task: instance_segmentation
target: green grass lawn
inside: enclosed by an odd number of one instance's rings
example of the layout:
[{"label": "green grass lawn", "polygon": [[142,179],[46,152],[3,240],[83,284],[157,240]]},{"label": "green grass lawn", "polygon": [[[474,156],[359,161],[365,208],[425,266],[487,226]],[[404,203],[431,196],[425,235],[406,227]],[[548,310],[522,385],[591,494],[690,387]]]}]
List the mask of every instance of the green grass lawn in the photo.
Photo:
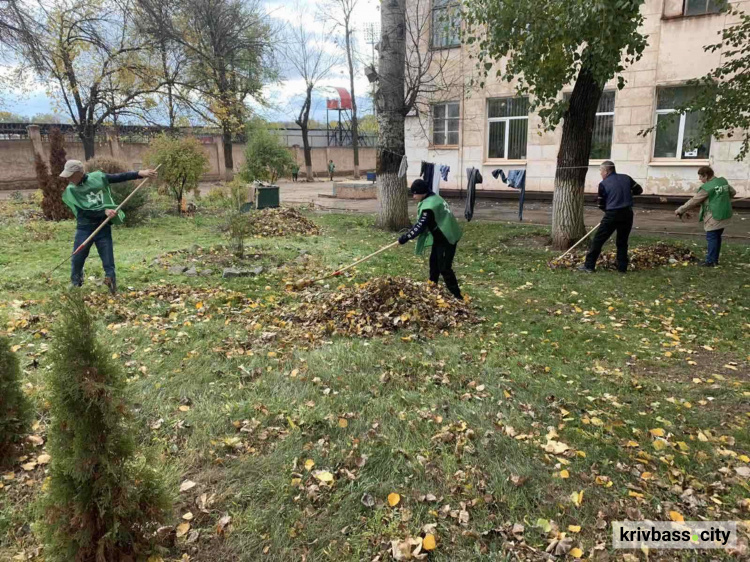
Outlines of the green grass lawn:
[{"label": "green grass lawn", "polygon": [[[481,322],[432,339],[395,334],[368,339],[338,337],[307,342],[272,335],[259,318],[294,305],[300,295],[284,291],[285,283],[348,263],[395,239],[374,228],[370,215],[310,215],[324,231],[319,237],[250,238],[247,245],[265,271],[258,277],[224,280],[219,276],[189,278],[173,275],[151,261],[168,251],[225,243],[217,216],[162,217],[136,228],[117,228],[114,235],[121,296],[111,301],[94,281],[86,282],[103,341],[118,355],[128,378],[138,442],[153,457],[175,497],[173,526],[191,511],[190,528],[161,559],[200,561],[350,561],[391,560],[391,542],[424,535],[425,524],[438,541],[428,558],[438,561],[542,560],[550,541],[562,539],[571,558],[623,560],[624,551],[611,551],[611,521],[629,519],[750,520],[750,448],[749,247],[726,243],[719,270],[677,265],[622,276],[610,271],[584,276],[571,271],[551,271],[546,264],[555,254],[535,244],[546,228],[476,222],[466,225],[455,263],[459,280]],[[46,349],[54,329],[56,304],[67,283],[67,264],[48,281],[44,274],[71,252],[74,225],[7,219],[0,223],[0,330],[8,329],[24,367],[25,387],[38,409],[36,434],[44,438],[48,418],[45,387]],[[0,559],[34,551],[32,500],[41,489],[45,466],[26,472],[12,459],[0,492]],[[329,290],[384,275],[426,279],[427,259],[414,256],[412,245],[390,251],[359,267],[351,278],[335,280]],[[709,559],[708,555],[650,552],[649,560]],[[102,279],[99,259],[93,251],[86,273]],[[171,263],[198,263],[203,258],[181,253]],[[216,525],[225,514],[232,518],[222,533]],[[186,492],[177,491],[186,479],[197,484]],[[392,492],[401,495],[397,506],[387,502]],[[634,236],[632,246],[656,241]],[[629,552],[630,560],[647,558],[643,552]],[[25,454],[32,458],[42,449],[29,447]],[[704,241],[692,248],[702,258]]]}]

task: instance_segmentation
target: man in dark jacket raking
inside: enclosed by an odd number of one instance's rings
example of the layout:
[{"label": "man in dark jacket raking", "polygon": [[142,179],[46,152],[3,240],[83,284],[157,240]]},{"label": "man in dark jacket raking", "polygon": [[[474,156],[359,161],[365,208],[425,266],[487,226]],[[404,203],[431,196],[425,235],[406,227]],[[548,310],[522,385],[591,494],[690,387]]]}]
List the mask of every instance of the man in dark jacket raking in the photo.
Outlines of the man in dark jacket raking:
[{"label": "man in dark jacket raking", "polygon": [[618,271],[623,274],[627,272],[628,264],[628,247],[629,237],[633,224],[633,195],[639,195],[643,193],[643,188],[628,175],[616,173],[614,162],[606,161],[600,165],[601,180],[598,190],[598,200],[599,206],[605,213],[593,240],[584,264],[577,269],[582,272],[591,273],[595,271],[596,263],[603,246],[613,233],[617,232],[616,242]]},{"label": "man in dark jacket raking", "polygon": [[417,238],[416,254],[421,255],[427,246],[431,246],[429,280],[434,283],[438,283],[441,274],[448,289],[457,299],[463,299],[452,265],[456,250],[457,244],[463,234],[446,201],[431,191],[431,186],[421,178],[414,181],[411,187],[411,192],[415,200],[419,201],[418,212],[418,221],[408,232],[400,237],[398,241],[402,245],[413,239]]}]

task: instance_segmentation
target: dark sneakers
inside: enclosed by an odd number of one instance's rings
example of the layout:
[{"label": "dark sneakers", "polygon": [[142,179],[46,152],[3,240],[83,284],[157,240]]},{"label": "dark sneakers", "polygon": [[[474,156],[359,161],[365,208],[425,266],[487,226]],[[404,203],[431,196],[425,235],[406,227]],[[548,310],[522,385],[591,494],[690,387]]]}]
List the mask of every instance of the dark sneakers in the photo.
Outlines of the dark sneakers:
[{"label": "dark sneakers", "polygon": [[716,267],[718,264],[715,263],[703,262],[699,264],[700,267],[704,267],[711,268]]},{"label": "dark sneakers", "polygon": [[112,278],[106,277],[105,276],[104,283],[109,289],[111,295],[116,295],[117,293],[116,281]]},{"label": "dark sneakers", "polygon": [[589,268],[584,264],[580,265],[577,269],[578,272],[585,273],[593,273],[596,271],[593,269]]}]

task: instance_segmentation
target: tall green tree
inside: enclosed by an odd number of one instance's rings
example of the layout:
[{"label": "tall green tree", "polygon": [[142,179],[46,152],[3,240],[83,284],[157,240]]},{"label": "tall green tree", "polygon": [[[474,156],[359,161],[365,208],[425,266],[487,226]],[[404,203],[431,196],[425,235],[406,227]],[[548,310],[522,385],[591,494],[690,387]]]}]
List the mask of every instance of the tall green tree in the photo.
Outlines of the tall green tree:
[{"label": "tall green tree", "polygon": [[[583,208],[585,182],[591,149],[596,110],[604,87],[612,79],[617,77],[619,89],[625,85],[621,72],[640,58],[647,43],[647,37],[638,30],[644,21],[640,9],[645,0],[473,0],[466,0],[463,4],[465,24],[464,41],[471,45],[481,78],[477,83],[482,88],[488,79],[517,80],[517,95],[529,96],[532,110],[537,108],[547,130],[553,130],[563,121],[562,139],[557,160],[553,205],[553,244],[560,249],[567,248],[585,233]],[[559,92],[571,83],[574,88],[569,100],[563,100]],[[507,63],[499,64],[502,59],[507,59]]]},{"label": "tall green tree", "polygon": [[678,113],[695,111],[700,112],[699,127],[701,131],[700,138],[706,138],[712,135],[721,138],[735,138],[738,134],[742,141],[741,149],[735,159],[743,160],[750,151],[750,14],[743,13],[735,9],[729,12],[729,16],[738,18],[738,23],[721,31],[721,41],[703,47],[706,52],[722,51],[722,64],[700,79],[689,82],[689,85],[696,86],[695,95],[688,103],[678,109]]}]

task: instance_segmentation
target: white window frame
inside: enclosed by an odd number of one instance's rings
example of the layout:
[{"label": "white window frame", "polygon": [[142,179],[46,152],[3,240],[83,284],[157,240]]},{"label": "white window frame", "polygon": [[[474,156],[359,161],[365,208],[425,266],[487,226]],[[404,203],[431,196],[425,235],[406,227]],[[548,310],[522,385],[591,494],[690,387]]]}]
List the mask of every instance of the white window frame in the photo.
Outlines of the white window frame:
[{"label": "white window frame", "polygon": [[[461,141],[460,134],[460,101],[450,101],[446,102],[436,103],[431,105],[431,116],[432,128],[430,140],[430,146],[448,147],[459,146]],[[444,126],[443,133],[445,137],[445,144],[435,144],[434,140],[435,132],[435,125],[434,108],[439,106],[444,106],[445,108]],[[449,105],[454,105],[458,106],[459,112],[459,117],[448,117],[449,113],[448,108]],[[448,123],[453,120],[459,122],[459,131],[449,131]],[[450,133],[458,133],[458,141],[455,145],[448,142]]]},{"label": "white window frame", "polygon": [[[487,117],[486,148],[486,161],[505,160],[520,160],[518,159],[509,159],[510,121],[515,120],[525,120],[528,122],[529,117],[528,114],[525,116],[492,118]],[[504,157],[500,158],[489,156],[490,148],[490,132],[491,130],[490,123],[505,122],[505,136],[504,152],[503,150]],[[515,99],[513,98],[488,98],[486,105],[486,114],[489,114],[489,106],[490,102],[500,99]],[[527,128],[527,137],[526,142],[528,151],[528,125]],[[524,161],[526,157],[519,159]]]},{"label": "white window frame", "polygon": [[705,3],[705,11],[698,14],[693,14],[687,15],[688,8],[688,4],[689,0],[683,0],[683,8],[682,12],[683,16],[688,17],[692,17],[704,15],[716,15],[722,13],[722,9],[720,6],[718,11],[708,11],[708,4],[713,0],[703,0]]},{"label": "white window frame", "polygon": [[[656,143],[658,131],[658,115],[668,115],[678,113],[676,109],[656,109],[656,120],[655,127],[657,127],[653,134],[653,140],[651,156],[653,161],[669,161],[692,162],[702,162],[710,159],[713,146],[713,137],[708,137],[708,153],[706,158],[683,158],[683,147],[685,135],[685,127],[688,113],[680,113],[677,143],[677,148],[675,157],[657,157],[655,154]],[[658,88],[657,91],[657,98],[656,102],[658,105]]]},{"label": "white window frame", "polygon": [[[612,155],[612,150],[614,143],[614,130],[615,126],[614,119],[615,113],[614,104],[612,112],[601,112],[597,111],[595,115],[596,117],[603,116],[613,116],[612,131],[609,155],[606,159],[611,159]],[[616,104],[616,91],[609,90],[602,93],[604,94],[608,93],[613,92],[615,93],[615,102]]]},{"label": "white window frame", "polygon": [[[455,10],[453,14],[460,29],[462,23],[459,10],[460,5],[457,1],[447,0],[436,6],[437,0],[432,0],[430,15],[430,48],[435,50],[444,49],[450,49],[457,48],[461,46],[460,30],[457,30],[457,34],[454,42],[443,44],[436,44],[436,23],[440,24],[441,22],[436,22],[436,10],[447,13],[449,17],[449,24],[454,22],[450,11]],[[445,36],[446,30],[442,29],[439,35],[441,39],[448,39],[453,37],[452,35],[449,37]]]}]

